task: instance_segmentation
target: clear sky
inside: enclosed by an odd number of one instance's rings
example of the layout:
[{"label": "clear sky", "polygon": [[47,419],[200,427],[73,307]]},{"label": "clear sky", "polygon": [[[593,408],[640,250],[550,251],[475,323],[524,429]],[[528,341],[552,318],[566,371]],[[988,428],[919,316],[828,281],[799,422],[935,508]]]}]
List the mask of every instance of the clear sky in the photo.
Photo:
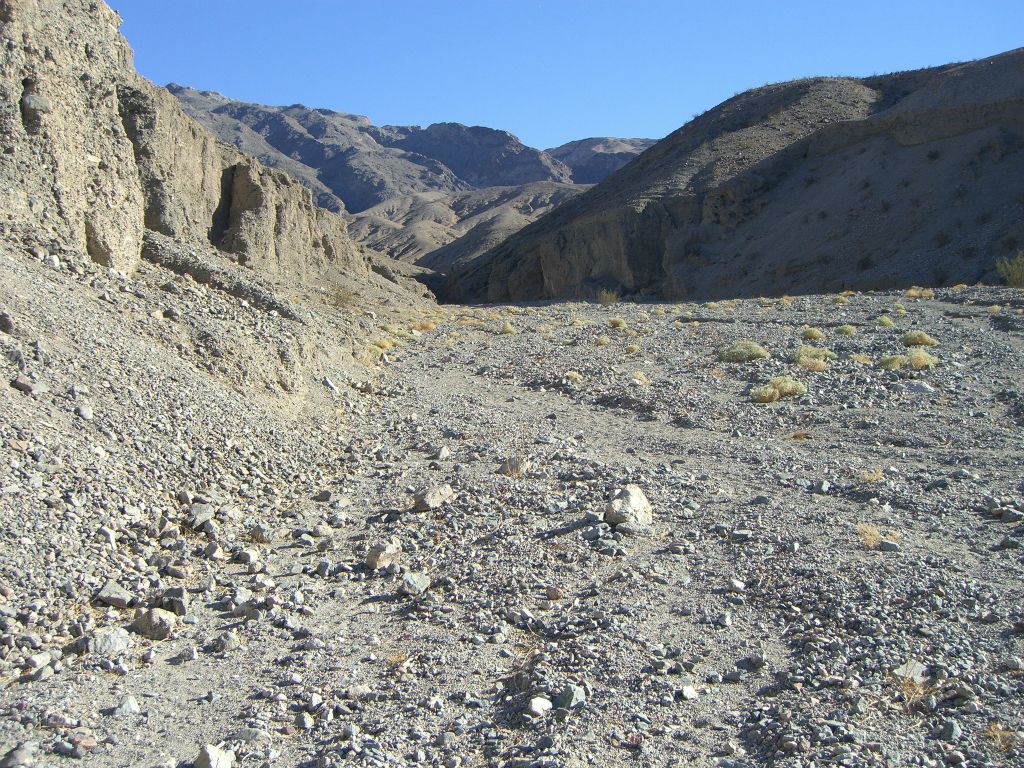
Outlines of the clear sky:
[{"label": "clear sky", "polygon": [[745,88],[812,75],[868,75],[983,57],[1024,45],[1024,0],[837,2],[833,0],[686,1],[652,0],[249,0],[107,0],[124,18],[123,32],[134,48],[139,72],[161,85],[172,82],[220,92],[235,99],[270,104],[302,104],[367,115],[377,124],[426,125],[447,120],[510,130],[530,146],[549,148],[576,138],[611,136],[660,138],[698,114]]}]

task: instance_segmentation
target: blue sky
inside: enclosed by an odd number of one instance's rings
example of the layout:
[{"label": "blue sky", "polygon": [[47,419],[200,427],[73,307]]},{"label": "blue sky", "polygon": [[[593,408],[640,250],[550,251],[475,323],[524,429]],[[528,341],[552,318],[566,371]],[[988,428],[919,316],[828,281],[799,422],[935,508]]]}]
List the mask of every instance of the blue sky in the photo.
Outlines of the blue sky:
[{"label": "blue sky", "polygon": [[737,2],[612,2],[605,0],[361,0],[107,0],[124,18],[123,32],[134,48],[139,72],[161,85],[173,81],[247,101],[274,104],[298,103],[367,115],[377,124],[418,124],[451,121],[508,129],[531,146],[545,148],[588,136],[661,137],[738,91],[767,83],[814,75],[868,75],[983,57],[1024,45],[1024,3],[999,0],[971,2],[833,2],[829,0]]}]

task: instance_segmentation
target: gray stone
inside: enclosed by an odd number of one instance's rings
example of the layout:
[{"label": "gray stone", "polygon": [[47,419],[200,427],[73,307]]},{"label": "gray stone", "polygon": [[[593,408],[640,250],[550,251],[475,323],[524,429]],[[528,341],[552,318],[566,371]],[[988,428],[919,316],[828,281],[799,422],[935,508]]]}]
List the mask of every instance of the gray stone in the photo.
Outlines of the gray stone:
[{"label": "gray stone", "polygon": [[388,541],[378,542],[370,546],[367,552],[365,560],[366,566],[372,569],[384,568],[392,564],[400,561],[402,550],[400,542],[392,540]]},{"label": "gray stone", "polygon": [[630,484],[615,490],[606,508],[604,515],[604,521],[610,525],[617,526],[623,524],[642,527],[649,526],[653,523],[653,515],[651,505],[640,487],[634,484]]},{"label": "gray stone", "polygon": [[97,630],[89,640],[87,646],[90,653],[100,656],[109,657],[115,657],[129,650],[133,642],[130,634],[126,629],[120,627],[108,629]]},{"label": "gray stone", "polygon": [[420,489],[414,496],[414,509],[417,511],[430,511],[438,509],[454,500],[456,494],[450,484],[443,484]]},{"label": "gray stone", "polygon": [[123,588],[113,580],[108,580],[101,589],[97,596],[97,600],[107,605],[120,609],[124,609],[130,606],[135,599],[134,595]]},{"label": "gray stone", "polygon": [[554,706],[563,709],[571,709],[582,705],[586,700],[586,690],[581,686],[573,684],[569,684],[560,691],[558,695],[554,698]]},{"label": "gray stone", "polygon": [[417,572],[410,572],[404,576],[401,584],[399,588],[399,592],[406,595],[415,596],[420,595],[427,591],[431,585],[431,578],[425,574]]},{"label": "gray stone", "polygon": [[112,712],[113,716],[118,717],[124,717],[141,713],[141,708],[137,701],[134,697],[129,695],[125,697],[117,707]]},{"label": "gray stone", "polygon": [[177,619],[176,614],[159,608],[137,609],[132,628],[141,635],[152,640],[165,640],[170,636],[176,625]]}]

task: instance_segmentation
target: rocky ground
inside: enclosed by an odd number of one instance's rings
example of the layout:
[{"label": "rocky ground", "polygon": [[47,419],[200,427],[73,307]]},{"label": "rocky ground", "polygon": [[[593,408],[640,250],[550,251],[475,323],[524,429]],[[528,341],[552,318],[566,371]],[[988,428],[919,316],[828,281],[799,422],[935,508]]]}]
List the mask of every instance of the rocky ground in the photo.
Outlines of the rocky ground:
[{"label": "rocky ground", "polygon": [[[703,304],[592,304],[357,311],[351,297],[292,297],[279,306],[147,263],[130,279],[47,248],[5,247],[0,256],[0,365],[0,509],[0,766],[63,765],[78,757],[95,766],[393,765],[598,766],[1024,765],[1024,556],[1024,445],[1024,293],[994,288],[942,289],[925,298],[886,293]],[[761,345],[769,357],[729,363],[721,353],[743,338]]]}]

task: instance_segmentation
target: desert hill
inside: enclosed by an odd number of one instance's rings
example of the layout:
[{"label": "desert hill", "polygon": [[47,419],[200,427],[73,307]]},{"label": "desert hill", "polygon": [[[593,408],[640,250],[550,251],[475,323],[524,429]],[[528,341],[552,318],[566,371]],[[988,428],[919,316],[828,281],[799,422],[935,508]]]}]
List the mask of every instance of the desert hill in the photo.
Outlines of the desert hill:
[{"label": "desert hill", "polygon": [[[415,262],[449,243],[469,260],[619,168],[653,142],[641,139],[596,138],[573,142],[546,152],[527,147],[508,131],[445,122],[422,128],[415,126],[376,126],[363,116],[297,105],[277,107],[235,101],[216,93],[172,84],[167,87],[188,113],[228,143],[267,165],[284,170],[310,188],[319,206],[350,213],[351,231],[358,242],[394,258]],[[431,263],[447,263],[451,259],[444,255],[430,259]],[[485,228],[465,239],[461,239],[481,223]]]},{"label": "desert hill", "polygon": [[650,139],[632,139],[601,137],[596,137],[574,141],[546,150],[548,154],[567,165],[572,170],[572,181],[578,184],[591,184],[598,183],[657,142]]},{"label": "desert hill", "polygon": [[492,301],[594,296],[598,290],[698,298],[890,287],[914,283],[947,284],[993,278],[996,258],[1013,254],[1024,239],[1020,202],[1024,187],[1024,51],[1018,50],[979,61],[872,78],[816,78],[767,86],[742,93],[688,123],[597,186],[520,231],[478,260],[452,273],[446,284],[450,298]]}]

